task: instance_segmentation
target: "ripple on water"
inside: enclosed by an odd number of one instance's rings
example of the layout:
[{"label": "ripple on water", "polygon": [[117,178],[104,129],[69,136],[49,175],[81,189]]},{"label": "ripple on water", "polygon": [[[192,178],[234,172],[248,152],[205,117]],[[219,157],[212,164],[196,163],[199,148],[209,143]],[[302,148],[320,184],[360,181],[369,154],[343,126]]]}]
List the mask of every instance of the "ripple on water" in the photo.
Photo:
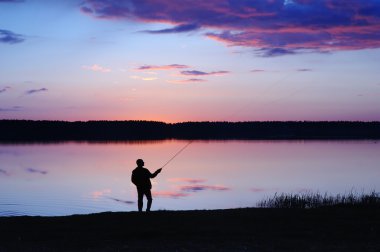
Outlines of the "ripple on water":
[{"label": "ripple on water", "polygon": [[33,200],[33,204],[23,203],[15,203],[8,199],[6,203],[0,203],[0,216],[18,216],[22,215],[37,216],[60,216],[78,214],[85,214],[109,211],[121,211],[132,210],[127,205],[115,202],[110,200],[106,198],[99,198],[85,197],[67,200],[63,200],[56,197],[53,198],[40,200],[38,202]]}]

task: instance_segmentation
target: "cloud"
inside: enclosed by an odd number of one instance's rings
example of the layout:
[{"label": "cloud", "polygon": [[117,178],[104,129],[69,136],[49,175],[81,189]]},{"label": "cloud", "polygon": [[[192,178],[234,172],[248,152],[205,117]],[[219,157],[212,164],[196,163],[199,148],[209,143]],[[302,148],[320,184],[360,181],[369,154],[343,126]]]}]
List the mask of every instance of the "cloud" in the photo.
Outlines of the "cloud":
[{"label": "cloud", "polygon": [[299,188],[295,189],[296,192],[301,193],[311,193],[312,191],[312,189],[310,188]]},{"label": "cloud", "polygon": [[4,30],[0,29],[0,43],[15,44],[20,43],[25,41],[25,37],[19,34],[14,33],[8,30]]},{"label": "cloud", "polygon": [[83,69],[92,71],[97,72],[107,73],[111,72],[111,69],[98,65],[99,64],[95,64],[91,66],[82,66]]},{"label": "cloud", "polygon": [[144,32],[152,34],[165,34],[176,33],[180,33],[192,31],[200,29],[200,26],[196,24],[182,24],[171,28],[159,30],[148,30],[144,31]]},{"label": "cloud", "polygon": [[144,65],[137,68],[136,70],[148,70],[152,71],[157,70],[165,70],[180,69],[189,68],[189,66],[180,64],[172,64],[170,65],[163,65],[159,66],[155,65]]},{"label": "cloud", "polygon": [[250,191],[257,193],[271,191],[274,189],[263,188],[255,187],[254,188],[250,188]]},{"label": "cloud", "polygon": [[33,168],[26,168],[26,171],[30,173],[36,173],[44,175],[45,175],[49,172],[46,171]]},{"label": "cloud", "polygon": [[298,69],[295,71],[302,72],[308,72],[312,71],[312,69],[302,68],[303,69]]},{"label": "cloud", "polygon": [[357,1],[317,0],[294,0],[290,1],[278,0],[207,0],[184,0],[180,1],[160,0],[127,0],[123,1],[113,0],[84,0],[81,6],[81,11],[99,19],[125,20],[150,23],[172,24],[173,28],[149,32],[154,33],[169,33],[190,31],[201,28],[209,30],[205,35],[210,38],[221,42],[229,46],[241,46],[255,49],[265,57],[280,56],[303,52],[318,52],[380,48],[380,1],[376,0]]},{"label": "cloud", "polygon": [[181,71],[180,73],[183,75],[197,76],[201,76],[218,75],[222,75],[227,74],[230,72],[228,71],[220,71],[206,72],[195,70],[191,70],[187,71]]},{"label": "cloud", "polygon": [[189,194],[181,192],[167,191],[156,191],[152,192],[152,194],[154,197],[165,197],[174,198],[176,199],[181,197],[185,197],[189,196]]},{"label": "cloud", "polygon": [[206,180],[202,179],[185,178],[184,178],[171,178],[167,180],[170,182],[184,182],[193,184],[206,182]]},{"label": "cloud", "polygon": [[279,56],[290,55],[295,54],[295,51],[281,48],[266,48],[258,51],[260,56],[267,57],[275,57]]},{"label": "cloud", "polygon": [[157,80],[159,78],[155,77],[145,77],[133,75],[134,76],[130,76],[130,78],[138,80],[149,81]]},{"label": "cloud", "polygon": [[214,185],[216,186],[208,185],[187,185],[185,186],[180,186],[180,190],[182,191],[189,192],[195,192],[207,190],[219,191],[223,191],[230,190],[230,188],[224,186]]},{"label": "cloud", "polygon": [[204,82],[207,80],[195,78],[190,78],[192,79],[178,80],[173,80],[167,81],[170,83],[182,84],[191,83]]},{"label": "cloud", "polygon": [[92,9],[84,6],[83,5],[80,9],[83,13],[88,14],[92,14],[93,13]]},{"label": "cloud", "polygon": [[134,204],[136,203],[133,201],[124,200],[112,197],[106,196],[106,198],[110,199],[116,202],[127,204],[129,205]]},{"label": "cloud", "polygon": [[46,88],[41,88],[39,89],[34,89],[28,90],[24,93],[28,95],[29,95],[41,92],[45,92],[49,90]]},{"label": "cloud", "polygon": [[101,190],[92,192],[93,199],[94,198],[98,198],[103,196],[107,194],[110,194],[112,192],[111,189],[105,189]]},{"label": "cloud", "polygon": [[19,111],[24,107],[18,106],[11,106],[13,107],[4,108],[0,108],[0,112],[12,112]]},{"label": "cloud", "polygon": [[250,72],[255,73],[260,73],[265,72],[265,70],[259,69],[253,69],[255,70],[251,70]]},{"label": "cloud", "polygon": [[6,176],[9,176],[10,175],[6,170],[0,169],[0,174],[2,174]]},{"label": "cloud", "polygon": [[6,92],[6,91],[10,89],[10,88],[11,87],[7,86],[5,87],[1,89],[0,88],[0,93]]}]

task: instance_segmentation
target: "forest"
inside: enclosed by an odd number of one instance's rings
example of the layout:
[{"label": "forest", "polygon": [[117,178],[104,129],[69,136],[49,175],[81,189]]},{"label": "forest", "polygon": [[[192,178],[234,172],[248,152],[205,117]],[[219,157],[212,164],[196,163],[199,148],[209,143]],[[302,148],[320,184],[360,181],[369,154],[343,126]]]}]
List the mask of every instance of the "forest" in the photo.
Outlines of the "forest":
[{"label": "forest", "polygon": [[270,121],[258,122],[254,121],[240,122],[192,122],[168,123],[153,121],[78,121],[74,122],[62,121],[5,120],[4,120],[0,120],[0,142],[7,142],[64,141],[109,141],[142,140],[184,139],[193,140],[251,140],[255,139],[260,140],[325,139],[342,139],[380,139],[380,122],[323,121]]}]

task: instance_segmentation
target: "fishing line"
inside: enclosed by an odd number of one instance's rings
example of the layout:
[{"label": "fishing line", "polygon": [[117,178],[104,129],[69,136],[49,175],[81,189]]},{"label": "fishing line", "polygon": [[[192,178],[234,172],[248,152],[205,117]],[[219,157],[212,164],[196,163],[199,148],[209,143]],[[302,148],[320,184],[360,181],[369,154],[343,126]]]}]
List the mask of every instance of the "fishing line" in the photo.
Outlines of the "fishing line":
[{"label": "fishing line", "polygon": [[168,164],[177,156],[189,146],[193,141],[194,140],[190,140],[187,144],[180,149],[177,153],[164,164],[161,168],[163,168]]}]

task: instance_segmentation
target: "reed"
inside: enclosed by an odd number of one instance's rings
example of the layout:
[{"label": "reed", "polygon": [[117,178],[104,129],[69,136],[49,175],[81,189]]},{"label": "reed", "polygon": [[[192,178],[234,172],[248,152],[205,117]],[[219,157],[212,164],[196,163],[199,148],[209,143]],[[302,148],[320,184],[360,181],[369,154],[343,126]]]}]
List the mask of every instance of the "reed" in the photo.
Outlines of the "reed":
[{"label": "reed", "polygon": [[359,193],[352,191],[351,192],[344,194],[331,195],[326,193],[321,195],[319,192],[293,193],[288,194],[284,193],[279,194],[277,193],[258,202],[257,206],[261,208],[300,208],[305,209],[309,208],[332,207],[362,207],[371,208],[376,207],[376,208],[380,207],[380,193],[373,191],[367,194],[363,193]]}]

